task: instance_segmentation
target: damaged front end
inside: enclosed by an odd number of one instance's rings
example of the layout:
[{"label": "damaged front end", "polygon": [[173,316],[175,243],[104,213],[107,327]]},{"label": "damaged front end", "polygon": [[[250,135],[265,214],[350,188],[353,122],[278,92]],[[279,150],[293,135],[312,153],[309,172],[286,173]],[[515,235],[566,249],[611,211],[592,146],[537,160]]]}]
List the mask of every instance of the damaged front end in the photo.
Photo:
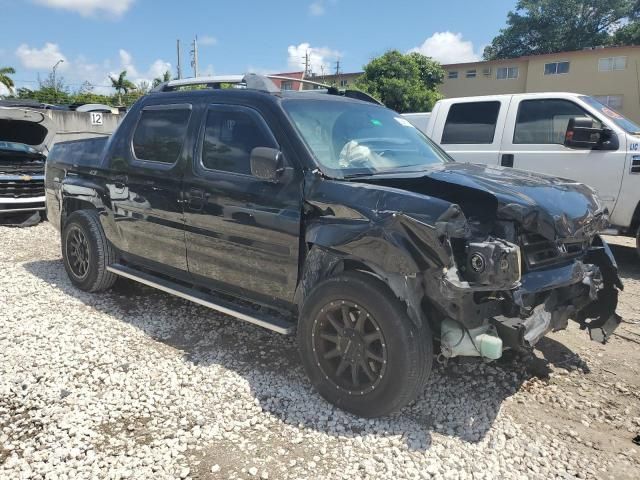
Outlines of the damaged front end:
[{"label": "damaged front end", "polygon": [[[616,263],[608,244],[596,233],[608,227],[606,212],[591,189],[583,185],[519,173],[497,180],[490,168],[480,172],[476,167],[470,167],[471,177],[475,175],[476,187],[482,182],[483,191],[496,198],[495,209],[489,208],[490,214],[468,218],[463,213],[471,197],[468,185],[451,184],[447,194],[450,200],[460,199],[460,211],[453,218],[449,210],[436,223],[439,239],[450,254],[450,263],[441,269],[427,269],[422,274],[426,296],[435,314],[440,316],[442,353],[444,357],[467,355],[495,358],[499,342],[503,349],[531,349],[547,332],[565,329],[570,319],[578,322],[581,328],[588,331],[592,340],[605,343],[622,320],[616,313],[619,291],[624,287],[618,276]],[[406,221],[421,224],[420,219],[408,217]],[[443,181],[435,174],[429,181]]]},{"label": "damaged front end", "polygon": [[428,322],[436,335],[440,337],[443,357],[480,356],[491,359],[500,358],[504,349],[529,350],[548,332],[566,328],[569,320],[574,320],[597,341],[605,344],[622,319],[616,313],[618,291],[623,288],[611,250],[597,232],[604,230],[608,222],[606,211],[591,188],[581,184],[517,171],[462,164],[449,164],[439,169],[407,175],[378,175],[347,182],[310,180],[306,198],[308,210],[305,222],[307,244],[315,246],[308,257],[313,275],[303,271],[303,291],[347,259],[379,276],[406,305],[409,317],[416,322]]},{"label": "damaged front end", "polygon": [[[512,242],[490,237],[485,240],[468,242],[463,253],[454,256],[454,265],[438,275],[435,271],[425,272],[424,279],[429,298],[449,322],[442,334],[442,352],[445,357],[461,355],[476,355],[485,356],[479,346],[482,334],[501,339],[504,348],[519,350],[532,348],[547,332],[565,329],[570,319],[578,322],[582,328],[589,331],[591,339],[605,344],[622,319],[616,314],[618,290],[622,288],[614,258],[608,246],[600,236],[594,235],[590,241],[584,241],[582,249],[567,252],[563,242],[546,242],[545,248],[554,243],[554,260],[539,268],[532,267],[527,259],[531,255],[529,245],[522,240]],[[448,239],[455,244],[457,239]]]}]

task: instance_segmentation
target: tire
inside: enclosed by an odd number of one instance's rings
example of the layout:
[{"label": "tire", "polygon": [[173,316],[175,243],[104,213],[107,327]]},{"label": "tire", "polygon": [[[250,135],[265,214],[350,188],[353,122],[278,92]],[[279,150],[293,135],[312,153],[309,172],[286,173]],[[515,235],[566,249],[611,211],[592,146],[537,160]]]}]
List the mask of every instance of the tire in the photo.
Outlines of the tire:
[{"label": "tire", "polygon": [[[363,417],[377,417],[391,414],[414,400],[422,390],[430,373],[433,359],[433,345],[431,333],[428,325],[417,326],[407,315],[405,306],[382,281],[372,275],[359,272],[348,272],[325,280],[315,287],[305,301],[300,316],[297,337],[298,345],[304,368],[314,387],[326,400],[342,409]],[[350,364],[339,374],[340,366],[343,361]],[[363,366],[364,357],[368,367]],[[355,363],[357,374],[353,373]]]},{"label": "tire", "polygon": [[115,282],[118,276],[106,270],[108,266],[116,263],[116,253],[105,235],[96,210],[79,210],[70,215],[64,225],[61,242],[64,267],[73,285],[84,291],[91,292],[98,292],[108,290]]}]

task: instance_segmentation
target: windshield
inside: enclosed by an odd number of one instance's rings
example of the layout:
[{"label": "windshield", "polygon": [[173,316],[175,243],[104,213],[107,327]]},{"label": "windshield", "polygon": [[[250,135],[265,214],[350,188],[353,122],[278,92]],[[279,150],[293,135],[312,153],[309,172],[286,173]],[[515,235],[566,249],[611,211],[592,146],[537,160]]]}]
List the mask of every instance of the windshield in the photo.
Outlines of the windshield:
[{"label": "windshield", "polygon": [[640,126],[633,122],[611,108],[601,103],[593,97],[587,96],[583,96],[580,98],[603,114],[612,121],[619,127],[623,129],[628,133],[635,134],[640,134]]},{"label": "windshield", "polygon": [[423,134],[404,118],[392,111],[375,105],[350,102],[300,99],[283,101],[283,106],[314,155],[324,173],[336,177],[345,177],[389,172],[401,170],[415,171],[451,161],[449,157],[437,147]]}]

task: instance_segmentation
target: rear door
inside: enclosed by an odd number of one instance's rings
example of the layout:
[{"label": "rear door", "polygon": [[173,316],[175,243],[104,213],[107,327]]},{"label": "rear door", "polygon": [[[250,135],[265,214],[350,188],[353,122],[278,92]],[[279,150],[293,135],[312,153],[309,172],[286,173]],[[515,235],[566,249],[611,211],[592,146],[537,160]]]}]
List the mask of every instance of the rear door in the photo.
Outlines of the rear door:
[{"label": "rear door", "polygon": [[508,101],[504,99],[476,99],[467,101],[463,100],[443,103],[438,111],[431,138],[435,141],[450,155],[457,161],[471,163],[481,163],[494,165],[499,163],[500,147],[502,139],[502,131],[507,112]]},{"label": "rear door", "polygon": [[564,98],[519,98],[513,100],[510,107],[505,134],[503,138],[502,155],[510,155],[513,159],[513,167],[578,181],[594,187],[611,213],[614,209],[624,171],[626,145],[624,137],[619,135],[619,148],[615,150],[594,150],[569,148],[564,146],[564,139],[570,117],[588,116],[594,119],[596,127],[602,125],[601,120],[573,100]]},{"label": "rear door", "polygon": [[145,265],[157,270],[175,269],[187,273],[183,207],[181,201],[183,174],[186,158],[191,158],[189,151],[193,144],[187,141],[190,121],[193,107],[189,104],[147,105],[140,113],[126,146],[110,160],[111,165],[108,186],[113,207],[115,224],[117,229],[118,246],[131,261]]},{"label": "rear door", "polygon": [[258,299],[276,299],[292,301],[298,273],[301,210],[302,206],[301,179],[299,169],[293,170],[289,180],[275,183],[251,176],[250,153],[255,147],[269,147],[284,150],[286,162],[291,165],[291,157],[258,111],[245,106],[216,104],[208,107],[200,133],[192,170],[186,173],[184,185],[187,255],[190,272],[199,283],[210,284],[215,288]]}]

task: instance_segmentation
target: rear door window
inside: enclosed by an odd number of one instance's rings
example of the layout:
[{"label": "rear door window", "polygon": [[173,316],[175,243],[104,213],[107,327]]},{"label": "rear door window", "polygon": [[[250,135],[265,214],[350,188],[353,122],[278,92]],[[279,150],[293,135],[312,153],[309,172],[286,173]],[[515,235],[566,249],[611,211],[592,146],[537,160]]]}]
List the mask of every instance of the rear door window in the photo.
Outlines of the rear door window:
[{"label": "rear door window", "polygon": [[495,133],[498,116],[500,109],[500,102],[496,101],[488,102],[471,102],[454,104],[450,107],[442,135],[441,144],[493,144]]},{"label": "rear door window", "polygon": [[151,161],[166,164],[172,164],[176,162],[181,152],[186,135],[191,109],[190,105],[168,105],[166,106],[154,106],[145,108],[142,112],[135,130],[133,138],[133,148],[135,156],[138,160]]},{"label": "rear door window", "polygon": [[[513,141],[514,144],[564,144],[567,126],[570,118],[585,116],[593,117],[575,103],[562,99],[539,99],[534,100],[524,100],[519,105]],[[601,126],[600,122],[594,119],[595,126]]]},{"label": "rear door window", "polygon": [[251,175],[250,158],[252,150],[257,147],[263,147],[278,148],[277,143],[262,117],[254,109],[238,106],[213,106],[209,111],[207,115],[203,140],[201,161],[203,167],[209,170],[222,171],[246,175]]}]

